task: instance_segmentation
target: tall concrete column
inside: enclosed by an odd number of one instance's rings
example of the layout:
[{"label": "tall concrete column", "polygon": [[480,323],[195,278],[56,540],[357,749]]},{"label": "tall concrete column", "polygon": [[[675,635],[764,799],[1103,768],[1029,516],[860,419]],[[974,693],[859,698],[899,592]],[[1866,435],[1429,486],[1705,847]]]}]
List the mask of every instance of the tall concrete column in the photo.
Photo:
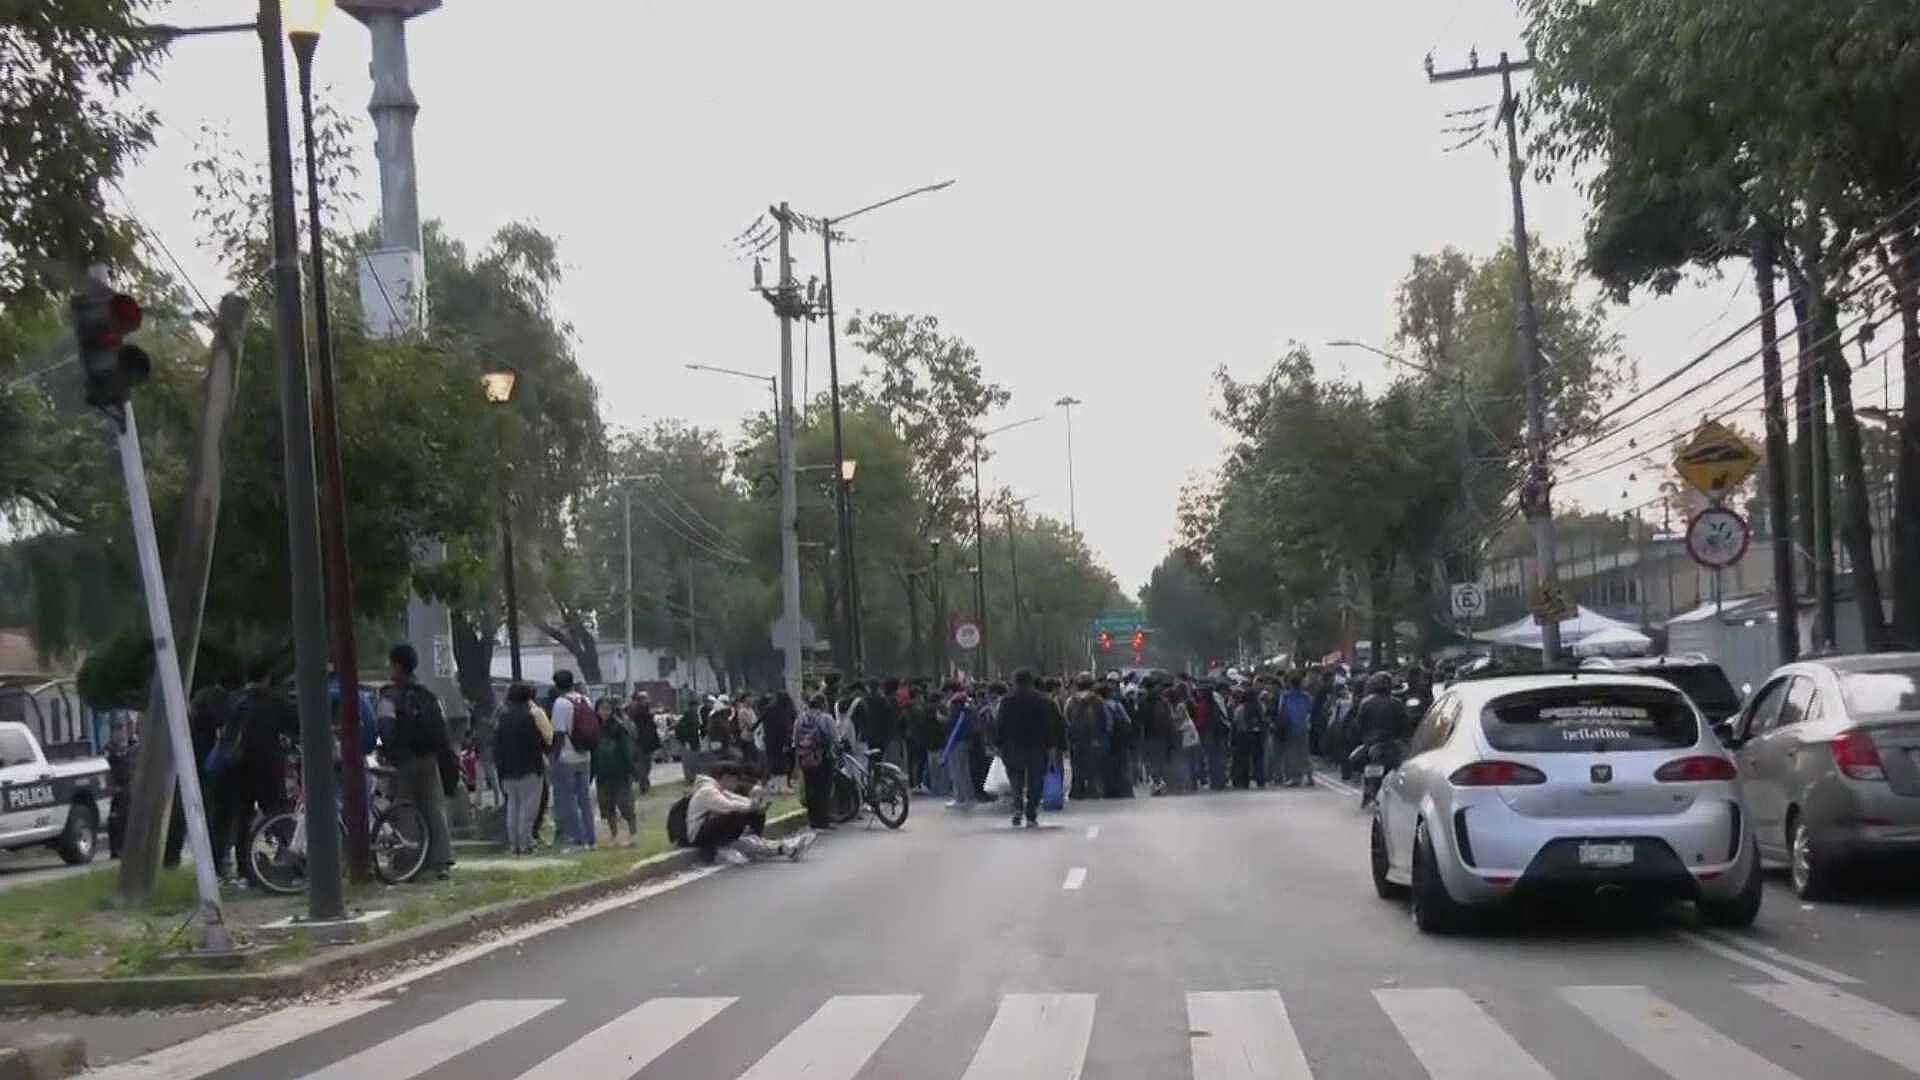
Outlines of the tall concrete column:
[{"label": "tall concrete column", "polygon": [[[368,329],[376,336],[396,337],[426,329],[427,315],[421,218],[413,132],[419,105],[410,83],[406,37],[407,21],[440,7],[441,0],[341,0],[340,8],[367,26],[370,34],[372,92],[368,108],[375,127],[375,151],[380,182],[380,248],[367,253],[359,264],[359,294]],[[422,680],[439,696],[456,727],[469,711],[455,679],[450,620],[446,606],[415,596],[408,605],[407,636],[420,655]],[[445,546],[434,542],[416,553],[417,564],[433,565],[445,561]]]}]

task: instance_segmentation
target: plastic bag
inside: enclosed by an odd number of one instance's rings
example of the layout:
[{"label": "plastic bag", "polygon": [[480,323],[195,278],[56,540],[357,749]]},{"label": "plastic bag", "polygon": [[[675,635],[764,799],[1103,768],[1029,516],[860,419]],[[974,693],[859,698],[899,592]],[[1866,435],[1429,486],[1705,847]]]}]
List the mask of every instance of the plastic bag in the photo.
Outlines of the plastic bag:
[{"label": "plastic bag", "polygon": [[996,755],[992,761],[983,787],[990,794],[1000,798],[1011,793],[1011,782],[1003,760]]},{"label": "plastic bag", "polygon": [[1051,812],[1061,811],[1064,807],[1065,795],[1064,777],[1060,768],[1052,767],[1045,773],[1041,803],[1044,810]]}]

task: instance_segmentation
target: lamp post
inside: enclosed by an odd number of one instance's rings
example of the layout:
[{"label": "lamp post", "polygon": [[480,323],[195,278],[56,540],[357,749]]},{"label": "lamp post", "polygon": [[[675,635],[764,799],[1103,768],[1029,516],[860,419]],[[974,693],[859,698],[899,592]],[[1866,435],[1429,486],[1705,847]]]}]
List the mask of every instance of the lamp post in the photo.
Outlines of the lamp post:
[{"label": "lamp post", "polygon": [[[516,575],[513,545],[513,524],[512,520],[513,490],[510,475],[509,486],[501,514],[504,583],[506,596],[508,637],[510,656],[511,678],[516,682],[522,681],[523,673],[519,636]],[[481,380],[486,400],[491,404],[504,407],[511,403],[517,386],[517,373],[510,368],[503,367],[485,373]]]},{"label": "lamp post", "polygon": [[[942,190],[956,182],[949,180],[920,187],[820,222],[823,247],[824,305],[828,328],[830,403],[836,473],[844,459],[842,416],[837,360],[837,332],[831,256],[836,227],[865,213],[920,195]],[[836,512],[840,548],[843,603],[850,616],[851,661],[856,671],[861,667],[864,658],[859,654],[860,628],[855,615],[857,586],[851,518],[848,509],[846,480],[836,484]]]},{"label": "lamp post", "polygon": [[1077,490],[1074,460],[1072,418],[1072,408],[1084,403],[1071,395],[1066,395],[1057,400],[1055,404],[1064,410],[1066,422],[1067,452],[1067,461],[1069,476],[1069,496],[1070,528],[1077,533]]},{"label": "lamp post", "polygon": [[[791,378],[784,383],[780,378],[719,366],[689,363],[685,367],[691,370],[727,375],[767,383],[772,396],[775,420],[776,453],[780,487],[780,510],[779,529],[781,545],[782,603],[781,624],[786,631],[779,644],[783,658],[783,684],[795,702],[802,701],[803,643],[797,524],[798,503],[793,446],[793,411]],[[790,377],[790,348],[785,350]]]},{"label": "lamp post", "polygon": [[338,712],[343,811],[346,828],[348,877],[358,885],[372,879],[364,755],[358,751],[361,743],[357,652],[353,634],[354,593],[346,531],[347,511],[340,446],[324,233],[322,223],[312,95],[312,63],[323,25],[332,8],[332,0],[284,0],[283,14],[296,61],[306,162],[307,208],[314,314],[314,384],[318,397],[315,419],[316,450],[321,477],[320,524],[332,664],[339,691]]},{"label": "lamp post", "polygon": [[980,642],[976,655],[976,674],[984,679],[987,669],[987,654],[989,645],[987,605],[985,587],[985,540],[981,474],[981,444],[990,437],[1038,422],[1045,417],[1035,416],[976,434],[973,443],[974,514],[976,527],[974,578],[976,617],[980,634]]}]

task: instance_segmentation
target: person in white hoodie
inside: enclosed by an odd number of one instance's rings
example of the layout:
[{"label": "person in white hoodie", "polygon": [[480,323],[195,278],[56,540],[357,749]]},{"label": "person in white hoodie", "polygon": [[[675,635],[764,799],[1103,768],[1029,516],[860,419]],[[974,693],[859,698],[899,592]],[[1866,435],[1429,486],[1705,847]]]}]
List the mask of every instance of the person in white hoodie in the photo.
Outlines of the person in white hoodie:
[{"label": "person in white hoodie", "polygon": [[738,789],[746,783],[744,772],[737,763],[721,761],[710,772],[697,776],[687,807],[686,834],[691,844],[711,860],[724,848],[729,861],[738,864],[784,856],[796,862],[815,841],[815,834],[809,831],[776,843],[762,836],[769,799],[764,789],[757,786],[742,794]]}]

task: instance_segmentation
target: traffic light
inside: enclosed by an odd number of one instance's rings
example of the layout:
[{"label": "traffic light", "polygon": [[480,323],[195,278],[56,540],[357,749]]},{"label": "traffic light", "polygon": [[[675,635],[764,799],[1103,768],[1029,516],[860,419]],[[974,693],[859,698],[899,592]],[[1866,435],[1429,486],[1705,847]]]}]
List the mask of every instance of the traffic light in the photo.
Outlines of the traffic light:
[{"label": "traffic light", "polygon": [[1146,641],[1146,635],[1144,631],[1136,631],[1132,639],[1132,646],[1133,652],[1137,655],[1144,652]]},{"label": "traffic light", "polygon": [[127,342],[125,337],[138,329],[142,321],[142,307],[131,297],[96,284],[83,292],[75,294],[71,302],[79,355],[85,382],[85,400],[90,407],[107,408],[127,403],[133,388],[148,379],[152,361],[140,346]]},{"label": "traffic light", "polygon": [[1100,648],[1104,651],[1111,652],[1113,647],[1113,640],[1110,632],[1102,630],[1099,637]]}]

